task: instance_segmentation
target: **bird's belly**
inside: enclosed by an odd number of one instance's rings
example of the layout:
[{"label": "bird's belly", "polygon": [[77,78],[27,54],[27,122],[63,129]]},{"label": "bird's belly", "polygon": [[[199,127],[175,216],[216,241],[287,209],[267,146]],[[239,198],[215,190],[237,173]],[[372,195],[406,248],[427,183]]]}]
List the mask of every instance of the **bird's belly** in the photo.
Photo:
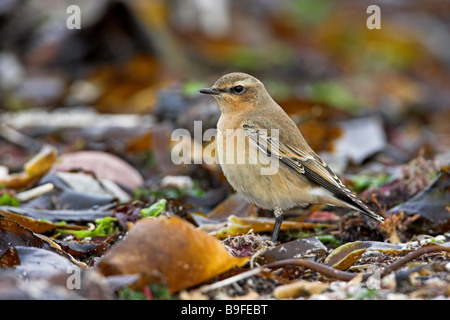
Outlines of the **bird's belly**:
[{"label": "bird's belly", "polygon": [[218,151],[219,161],[225,176],[232,187],[242,196],[259,207],[265,209],[274,209],[276,206],[282,209],[286,209],[313,201],[309,196],[307,192],[302,192],[301,186],[303,177],[298,173],[294,172],[276,159],[271,159],[246,142],[244,147],[236,147],[233,152],[238,155],[234,157],[228,156],[228,162],[226,157],[229,153],[230,149],[225,152],[222,148],[218,147]]},{"label": "bird's belly", "polygon": [[317,203],[316,197],[310,194],[308,189],[305,185],[305,177],[286,166],[276,158],[271,158],[259,150],[250,142],[243,130],[238,129],[219,133],[217,143],[217,151],[218,159],[224,174],[231,186],[242,196],[259,207],[265,209],[273,209],[277,207],[283,209],[287,209],[299,205],[311,203]]},{"label": "bird's belly", "polygon": [[222,169],[228,181],[237,192],[249,201],[261,208],[266,209],[273,209],[277,207],[284,209],[290,208],[303,203],[309,203],[308,199],[302,199],[301,191],[296,184],[289,179],[285,179],[279,172],[272,175],[260,175],[260,166],[256,165],[233,165],[223,164]]}]

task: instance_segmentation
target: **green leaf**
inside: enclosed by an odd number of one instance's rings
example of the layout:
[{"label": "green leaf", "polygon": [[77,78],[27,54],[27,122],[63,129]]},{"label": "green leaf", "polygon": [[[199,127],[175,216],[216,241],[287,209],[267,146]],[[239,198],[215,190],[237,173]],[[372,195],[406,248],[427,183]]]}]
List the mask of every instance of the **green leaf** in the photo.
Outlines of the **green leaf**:
[{"label": "green leaf", "polygon": [[148,300],[148,297],[143,293],[139,291],[135,291],[127,287],[125,287],[121,289],[118,294],[120,300]]},{"label": "green leaf", "polygon": [[112,217],[106,217],[104,218],[100,218],[95,220],[96,227],[92,230],[68,230],[56,229],[56,232],[65,233],[70,233],[75,235],[80,238],[99,236],[104,236],[112,234],[116,231],[116,225],[117,219]]},{"label": "green leaf", "polygon": [[182,88],[182,94],[185,96],[190,97],[198,94],[198,90],[202,89],[203,88],[211,86],[207,83],[202,81],[191,80],[186,82],[185,82]]},{"label": "green leaf", "polygon": [[150,206],[146,208],[141,209],[142,218],[143,217],[156,217],[162,212],[165,210],[167,200],[165,199],[160,199],[160,200],[154,203]]},{"label": "green leaf", "polygon": [[150,300],[148,299],[157,300],[175,300],[172,296],[166,286],[159,284],[155,283],[151,283],[148,287],[149,293],[152,295],[147,296],[143,291],[139,291],[133,290],[127,287],[121,288],[118,294],[120,300]]},{"label": "green leaf", "polygon": [[353,95],[349,89],[340,83],[333,81],[328,81],[324,82],[319,82],[312,84],[310,90],[309,94],[309,98],[319,103],[325,103],[337,108],[351,113],[357,111],[361,104],[361,103],[355,95]]},{"label": "green leaf", "polygon": [[170,293],[170,292],[167,287],[161,284],[155,283],[151,283],[149,286],[154,300],[172,300],[174,299]]},{"label": "green leaf", "polygon": [[276,66],[281,67],[290,65],[294,60],[294,55],[291,48],[281,43],[274,43],[270,45],[262,47],[250,47],[246,46],[236,47],[234,49],[230,50],[227,63],[238,69],[245,70],[260,70],[269,66]]},{"label": "green leaf", "polygon": [[19,200],[16,198],[7,193],[5,193],[0,196],[0,205],[5,205],[17,207],[19,206]]},{"label": "green leaf", "polygon": [[336,4],[332,1],[318,0],[299,0],[295,1],[291,1],[287,3],[287,15],[290,20],[289,22],[294,23],[294,25],[305,26],[314,26],[318,24],[322,23],[327,20],[330,14],[332,14]]},{"label": "green leaf", "polygon": [[358,193],[368,188],[373,186],[380,187],[386,184],[389,180],[390,176],[386,174],[382,174],[376,177],[373,177],[365,175],[358,175],[352,178],[351,180],[353,184],[352,189],[356,192]]},{"label": "green leaf", "polygon": [[322,234],[324,235],[318,235],[317,237],[324,245],[328,244],[334,247],[338,247],[341,245],[341,241],[340,241],[335,237],[337,236],[326,234]]}]

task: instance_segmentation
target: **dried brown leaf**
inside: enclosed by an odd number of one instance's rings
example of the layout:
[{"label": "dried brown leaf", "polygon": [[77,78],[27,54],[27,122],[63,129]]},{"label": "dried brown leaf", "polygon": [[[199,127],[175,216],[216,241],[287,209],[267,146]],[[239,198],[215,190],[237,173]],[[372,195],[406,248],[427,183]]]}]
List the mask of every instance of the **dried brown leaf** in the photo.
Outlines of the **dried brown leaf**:
[{"label": "dried brown leaf", "polygon": [[141,274],[141,280],[135,284],[134,288],[141,288],[151,282],[165,282],[171,292],[176,292],[201,283],[234,267],[243,265],[249,258],[239,258],[231,256],[220,241],[182,219],[176,216],[169,218],[162,216],[155,218],[143,218],[131,229],[126,239],[110,251],[98,265],[99,271],[106,275],[121,274]]},{"label": "dried brown leaf", "polygon": [[74,230],[81,230],[88,228],[84,226],[72,225],[65,225],[55,224],[51,222],[39,220],[6,210],[6,208],[0,208],[0,215],[9,220],[16,222],[21,225],[37,233],[44,233],[53,230],[57,228],[61,229]]},{"label": "dried brown leaf", "polygon": [[60,171],[68,171],[76,169],[82,169],[93,172],[98,178],[102,178],[114,181],[118,183],[122,184],[131,188],[135,188],[139,186],[143,183],[143,179],[137,170],[120,158],[109,153],[96,151],[79,151],[81,152],[68,153],[61,156],[61,161],[55,166],[55,170]]},{"label": "dried brown leaf", "polygon": [[372,241],[357,241],[353,242],[350,242],[340,246],[333,251],[325,260],[325,264],[333,267],[340,270],[345,270],[348,268],[361,258],[362,254],[367,250],[376,250],[388,254],[402,254],[410,251],[401,246],[387,243]]},{"label": "dried brown leaf", "polygon": [[[229,236],[234,236],[247,233],[252,230],[254,233],[267,232],[272,232],[274,225],[274,219],[258,217],[247,217],[241,218],[231,214],[228,218],[227,223],[223,224],[205,224],[201,226],[202,229],[207,230],[217,237],[223,239]],[[297,229],[302,230],[313,230],[317,227],[330,227],[330,225],[304,222],[300,222],[285,220],[281,226],[281,230]]]},{"label": "dried brown leaf", "polygon": [[402,212],[409,216],[413,216],[417,214],[419,219],[408,220],[402,224],[404,224],[403,230],[407,228],[405,226],[414,222],[414,229],[426,232],[431,229],[435,232],[446,232],[450,230],[450,212],[448,209],[450,206],[450,182],[450,172],[446,171],[441,171],[437,177],[428,187],[405,202],[389,210],[391,216],[398,212]]},{"label": "dried brown leaf", "polygon": [[254,205],[250,203],[237,193],[235,193],[229,197],[222,202],[213,209],[207,216],[211,219],[217,220],[226,219],[232,215],[240,217],[257,217],[258,213]]},{"label": "dried brown leaf", "polygon": [[22,189],[27,187],[37,181],[43,176],[51,169],[57,158],[57,152],[55,148],[51,146],[44,146],[42,150],[25,164],[22,172],[0,177],[0,184],[7,188],[16,189]]},{"label": "dried brown leaf", "polygon": [[299,280],[288,284],[279,286],[274,289],[273,294],[277,299],[281,299],[302,297],[309,296],[315,294],[319,294],[328,289],[330,284],[317,281],[312,282],[304,280]]},{"label": "dried brown leaf", "polygon": [[259,257],[255,260],[260,264],[265,264],[270,263],[281,260],[299,258],[308,255],[313,254],[315,260],[317,260],[318,256],[323,256],[327,252],[326,248],[318,238],[312,237],[313,238],[298,239],[285,243],[279,245],[271,248],[267,250]]}]

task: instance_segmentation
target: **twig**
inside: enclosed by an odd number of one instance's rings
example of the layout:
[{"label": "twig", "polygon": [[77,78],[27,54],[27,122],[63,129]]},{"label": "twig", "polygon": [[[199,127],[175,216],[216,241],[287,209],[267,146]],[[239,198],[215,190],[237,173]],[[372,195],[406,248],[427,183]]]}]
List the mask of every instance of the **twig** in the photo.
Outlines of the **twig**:
[{"label": "twig", "polygon": [[439,245],[425,245],[418,249],[409,253],[395,262],[386,267],[382,273],[383,276],[395,271],[410,261],[421,256],[422,255],[427,253],[443,251],[450,252],[450,247],[443,246]]},{"label": "twig", "polygon": [[26,149],[38,152],[43,146],[43,143],[37,140],[33,139],[3,123],[0,123],[0,136],[6,140],[15,144],[25,149]]},{"label": "twig", "polygon": [[309,260],[303,259],[286,259],[267,264],[250,270],[206,286],[199,288],[199,292],[203,293],[223,287],[244,279],[255,275],[261,272],[265,269],[270,269],[290,265],[304,266],[304,267],[315,270],[325,275],[336,278],[340,280],[347,281],[351,280],[356,274],[343,271],[318,263]]},{"label": "twig", "polygon": [[379,213],[385,218],[387,218],[387,214],[385,208],[382,207],[379,202],[377,198],[375,193],[374,192],[371,196],[371,201],[374,203],[378,210],[378,214]]},{"label": "twig", "polygon": [[[349,281],[361,274],[342,271],[313,261],[302,259],[287,259],[274,262],[236,275],[209,285],[204,286],[198,289],[202,293],[217,289],[255,275],[267,269],[271,269],[288,265],[302,266],[319,272],[324,275],[343,281]],[[397,270],[413,259],[417,258],[426,253],[444,251],[450,252],[450,247],[448,247],[437,245],[427,245],[409,253],[384,269],[382,276],[386,275]],[[364,281],[374,274],[373,272],[362,273],[362,280]]]},{"label": "twig", "polygon": [[203,293],[223,287],[244,279],[250,277],[259,273],[263,271],[265,269],[262,267],[258,267],[256,268],[225,279],[214,283],[212,284],[203,286],[198,289],[201,293]]},{"label": "twig", "polygon": [[19,193],[18,192],[16,196],[19,201],[24,202],[30,200],[30,199],[38,197],[53,190],[55,186],[51,183],[47,183],[42,185],[41,185],[31,189]]}]

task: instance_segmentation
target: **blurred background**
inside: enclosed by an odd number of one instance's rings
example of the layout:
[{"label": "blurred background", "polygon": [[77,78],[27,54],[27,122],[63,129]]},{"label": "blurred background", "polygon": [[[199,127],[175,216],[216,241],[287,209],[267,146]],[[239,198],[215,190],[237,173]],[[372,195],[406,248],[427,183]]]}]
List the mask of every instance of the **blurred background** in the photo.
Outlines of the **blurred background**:
[{"label": "blurred background", "polygon": [[[399,259],[386,257],[383,250],[400,255],[404,251],[384,245],[401,243],[409,250],[428,242],[448,247],[450,221],[450,0],[26,0],[0,0],[0,267],[0,297],[52,299],[112,297],[100,275],[83,276],[83,290],[69,290],[68,263],[60,253],[70,252],[70,265],[77,259],[95,269],[102,262],[108,271],[166,277],[169,284],[180,280],[179,264],[202,277],[188,285],[203,283],[206,278],[223,279],[242,271],[214,275],[224,271],[224,259],[214,243],[203,239],[205,231],[218,237],[233,255],[253,257],[257,265],[302,256],[320,263],[330,249],[355,240],[372,240],[334,251],[335,266],[352,265],[352,272],[374,271]],[[213,98],[197,93],[200,88],[209,87],[225,73],[236,71],[246,72],[260,79],[274,98],[294,120],[310,145],[364,202],[387,217],[386,223],[375,225],[343,208],[315,206],[285,212],[290,223],[280,236],[283,250],[263,250],[273,229],[271,212],[257,208],[232,192],[219,166],[205,164],[176,165],[171,161],[172,131],[183,127],[191,133],[187,148],[198,142],[206,150],[209,142],[193,136],[194,121],[201,121],[203,131],[215,127],[221,112]],[[291,268],[233,283],[233,293],[219,289],[218,299],[250,292],[244,298],[267,297],[276,285],[299,281],[306,295],[325,290],[333,299],[410,298],[449,298],[449,255],[426,250],[427,255],[395,273],[395,277],[384,277],[382,291],[359,281],[328,288],[320,273]],[[204,231],[193,233],[177,219],[170,219],[171,224],[144,224],[148,229],[134,227],[142,217],[161,215],[182,217]],[[366,9],[373,4],[380,8],[380,30],[366,27],[373,19]],[[113,259],[102,259],[105,252],[133,238]],[[116,289],[134,279],[110,281]],[[159,299],[165,291],[152,288],[152,298]],[[202,250],[179,244],[182,238],[188,245],[202,244]],[[125,236],[131,227],[139,233],[132,237]],[[372,251],[354,264],[368,247]],[[193,292],[183,298],[200,298]],[[171,259],[155,267],[167,255]]]},{"label": "blurred background", "polygon": [[[147,139],[157,124],[163,123],[169,128],[192,128],[193,120],[202,120],[204,130],[215,126],[220,112],[212,98],[198,95],[197,89],[211,86],[222,74],[234,71],[247,72],[261,79],[271,94],[295,120],[314,149],[325,155],[335,153],[335,165],[343,170],[353,163],[359,165],[374,155],[382,163],[405,163],[421,152],[427,156],[448,158],[450,138],[450,2],[446,0],[382,1],[260,0],[133,0],[125,1],[103,0],[41,0],[37,1],[1,0],[0,5],[0,102],[1,114],[0,163],[14,169],[21,166],[24,159],[37,150],[36,141],[57,145],[61,152],[89,149],[103,150],[126,156],[153,147]],[[381,11],[381,29],[367,29],[367,6],[377,4]],[[74,21],[73,11],[67,10],[73,4],[80,8],[79,29],[67,27]]]}]

